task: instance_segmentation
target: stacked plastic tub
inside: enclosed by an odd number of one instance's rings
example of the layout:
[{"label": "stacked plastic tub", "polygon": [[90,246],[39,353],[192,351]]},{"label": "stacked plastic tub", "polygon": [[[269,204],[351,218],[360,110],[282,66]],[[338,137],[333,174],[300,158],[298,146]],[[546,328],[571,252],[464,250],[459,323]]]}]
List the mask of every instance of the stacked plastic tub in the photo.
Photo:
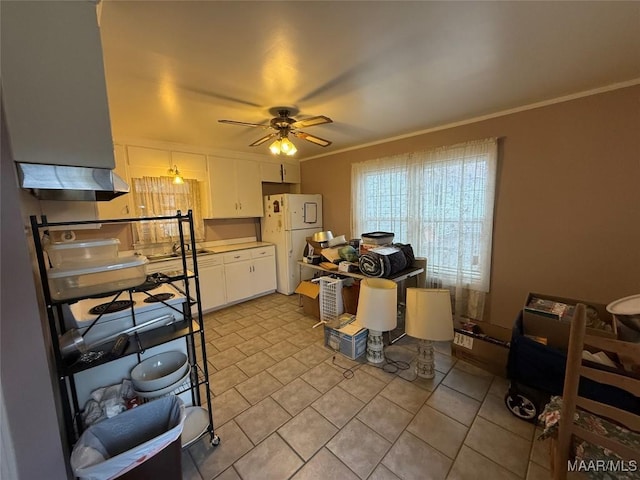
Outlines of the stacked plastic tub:
[{"label": "stacked plastic tub", "polygon": [[131,288],[143,283],[146,278],[147,257],[134,255],[123,257],[118,256],[119,239],[100,239],[100,240],[51,243],[45,248],[52,267],[48,272],[49,286],[51,297],[55,300],[84,297]]}]

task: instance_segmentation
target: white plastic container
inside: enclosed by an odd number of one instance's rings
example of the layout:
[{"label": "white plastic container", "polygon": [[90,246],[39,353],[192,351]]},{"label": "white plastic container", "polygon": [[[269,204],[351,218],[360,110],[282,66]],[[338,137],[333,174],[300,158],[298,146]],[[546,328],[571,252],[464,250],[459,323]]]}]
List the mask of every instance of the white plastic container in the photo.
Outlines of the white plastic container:
[{"label": "white plastic container", "polygon": [[118,257],[118,250],[120,242],[118,239],[113,238],[109,239],[105,239],[86,241],[58,242],[50,244],[46,248],[47,253],[53,267],[60,267],[71,263],[84,262],[91,262],[110,259],[114,259]]},{"label": "white plastic container", "polygon": [[333,278],[324,276],[320,278],[320,317],[321,321],[330,321],[335,319],[344,312],[342,292],[343,279]]},{"label": "white plastic container", "polygon": [[387,245],[393,242],[394,238],[394,233],[388,232],[372,232],[361,234],[362,243],[372,245],[378,245],[380,246]]},{"label": "white plastic container", "polygon": [[58,300],[95,295],[134,287],[143,283],[146,278],[146,271],[145,267],[148,262],[147,258],[143,256],[130,256],[89,262],[68,264],[64,267],[49,269],[48,274],[50,292],[53,299]]}]

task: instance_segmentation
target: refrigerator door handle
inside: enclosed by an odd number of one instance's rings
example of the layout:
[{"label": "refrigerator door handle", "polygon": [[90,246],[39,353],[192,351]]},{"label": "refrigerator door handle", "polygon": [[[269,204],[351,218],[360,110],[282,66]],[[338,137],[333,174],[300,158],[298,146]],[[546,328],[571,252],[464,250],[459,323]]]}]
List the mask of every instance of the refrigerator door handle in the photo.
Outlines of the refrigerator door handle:
[{"label": "refrigerator door handle", "polygon": [[317,203],[313,202],[305,202],[303,208],[304,209],[303,214],[303,219],[304,223],[310,224],[314,224],[318,222],[317,215]]}]

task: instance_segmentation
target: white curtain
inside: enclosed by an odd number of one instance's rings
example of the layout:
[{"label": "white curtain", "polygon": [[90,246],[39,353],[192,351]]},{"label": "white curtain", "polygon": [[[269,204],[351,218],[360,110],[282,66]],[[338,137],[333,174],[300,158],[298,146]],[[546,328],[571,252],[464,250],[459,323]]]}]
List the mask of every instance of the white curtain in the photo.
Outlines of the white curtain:
[{"label": "white curtain", "polygon": [[417,257],[427,257],[428,282],[432,286],[452,289],[456,314],[475,319],[482,319],[485,293],[489,291],[494,199],[497,162],[497,139],[491,138],[419,152],[415,152],[377,159],[352,165],[352,234],[357,237],[366,232],[379,231],[395,232],[395,242],[411,244]]},{"label": "white curtain", "polygon": [[[173,177],[145,177],[139,178],[132,178],[132,185],[136,216],[143,217],[174,216],[179,209],[182,214],[187,214],[188,210],[192,210],[193,214],[196,240],[204,240],[204,226],[202,214],[201,193],[199,182],[193,179],[184,179],[184,184],[173,184]],[[148,244],[177,241],[179,237],[178,222],[174,220],[162,221],[134,222],[135,243]],[[183,222],[183,229],[185,238],[190,239],[188,224]]]}]

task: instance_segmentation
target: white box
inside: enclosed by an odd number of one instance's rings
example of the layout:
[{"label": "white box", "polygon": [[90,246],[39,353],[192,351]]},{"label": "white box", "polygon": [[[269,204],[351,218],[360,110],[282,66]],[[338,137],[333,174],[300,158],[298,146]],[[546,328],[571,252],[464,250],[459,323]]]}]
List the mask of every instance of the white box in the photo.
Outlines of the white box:
[{"label": "white box", "polygon": [[368,329],[362,327],[354,322],[340,329],[335,329],[325,326],[325,346],[326,346],[352,359],[356,359],[366,352]]}]

